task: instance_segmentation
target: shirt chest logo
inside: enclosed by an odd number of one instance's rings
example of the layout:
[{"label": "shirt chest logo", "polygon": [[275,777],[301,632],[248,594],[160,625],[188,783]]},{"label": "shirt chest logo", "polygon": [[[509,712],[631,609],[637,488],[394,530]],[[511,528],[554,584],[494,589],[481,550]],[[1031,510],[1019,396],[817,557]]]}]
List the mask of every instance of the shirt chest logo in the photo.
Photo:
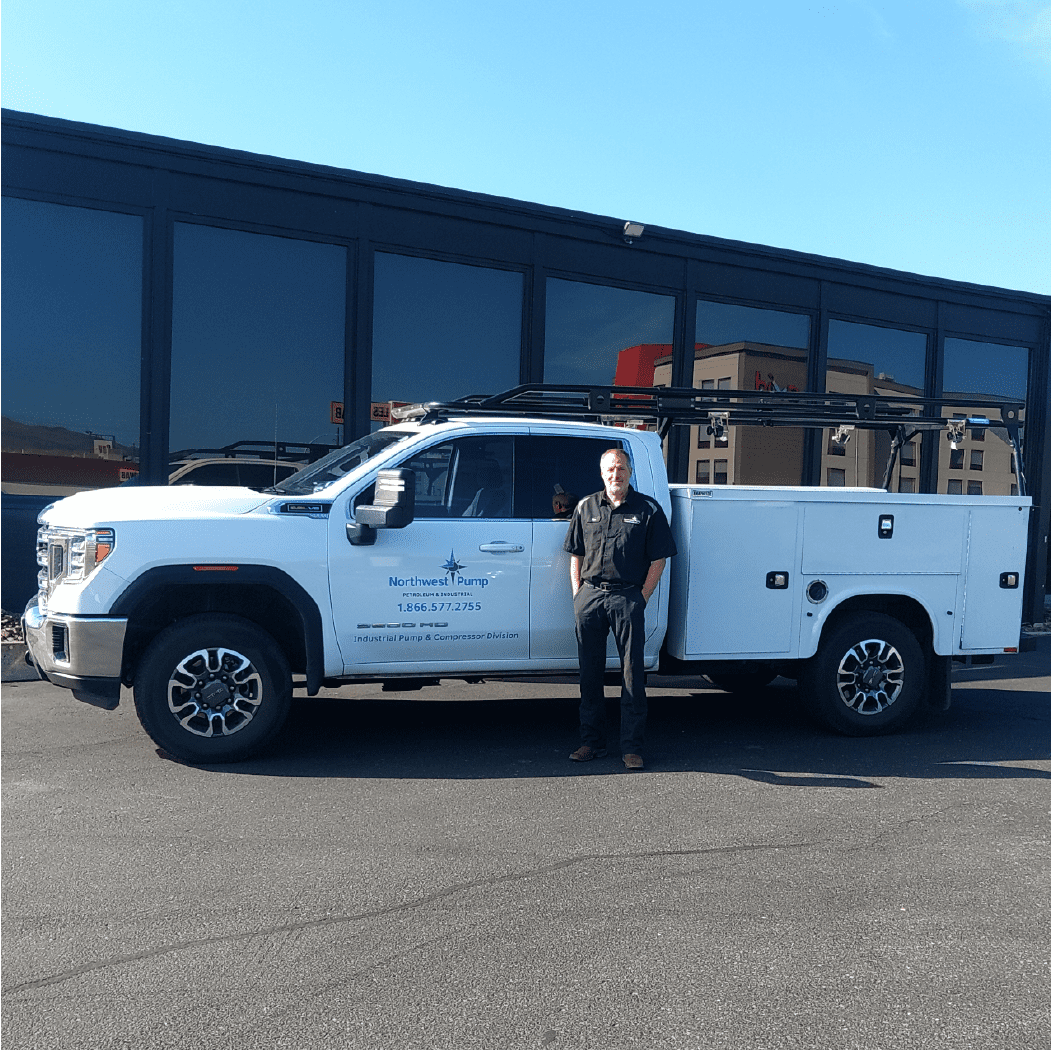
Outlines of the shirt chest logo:
[{"label": "shirt chest logo", "polygon": [[626,516],[623,520],[625,524],[632,525],[641,523],[641,519],[636,515],[632,515],[630,516]]}]

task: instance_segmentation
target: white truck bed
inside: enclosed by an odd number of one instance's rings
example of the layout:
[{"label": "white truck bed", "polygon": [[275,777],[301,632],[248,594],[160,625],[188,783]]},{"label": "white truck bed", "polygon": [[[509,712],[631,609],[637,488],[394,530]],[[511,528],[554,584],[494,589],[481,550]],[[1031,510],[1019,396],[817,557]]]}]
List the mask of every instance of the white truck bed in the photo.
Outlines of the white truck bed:
[{"label": "white truck bed", "polygon": [[[1018,647],[1030,497],[974,497],[887,493],[881,489],[672,485],[672,527],[680,555],[671,561],[672,581],[667,650],[681,660],[762,659],[785,661],[813,656],[826,619],[845,602],[864,595],[899,596],[922,606],[930,620],[934,652],[942,655],[1002,653]],[[806,592],[814,581],[825,584],[828,594],[816,602]]]}]

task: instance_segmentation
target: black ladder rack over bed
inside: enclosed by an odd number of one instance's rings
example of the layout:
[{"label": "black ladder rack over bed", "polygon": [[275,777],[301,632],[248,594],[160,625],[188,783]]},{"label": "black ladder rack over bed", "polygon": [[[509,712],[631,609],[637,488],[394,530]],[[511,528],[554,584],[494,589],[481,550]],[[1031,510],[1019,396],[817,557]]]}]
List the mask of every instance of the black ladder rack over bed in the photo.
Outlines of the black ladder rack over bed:
[{"label": "black ladder rack over bed", "polygon": [[[706,426],[715,437],[721,437],[729,426],[781,426],[811,428],[838,427],[840,438],[852,428],[887,431],[892,437],[891,454],[883,480],[886,489],[899,449],[919,432],[948,430],[951,438],[960,438],[965,427],[1002,427],[1007,431],[1015,454],[1019,492],[1026,493],[1018,438],[1024,402],[966,396],[938,399],[892,395],[733,390],[542,384],[524,384],[495,395],[472,395],[450,402],[432,402],[392,409],[394,418],[427,423],[468,416],[515,416],[624,424],[633,421],[652,426],[664,437],[672,426]],[[964,400],[970,416],[943,416],[945,408],[955,411]]]}]

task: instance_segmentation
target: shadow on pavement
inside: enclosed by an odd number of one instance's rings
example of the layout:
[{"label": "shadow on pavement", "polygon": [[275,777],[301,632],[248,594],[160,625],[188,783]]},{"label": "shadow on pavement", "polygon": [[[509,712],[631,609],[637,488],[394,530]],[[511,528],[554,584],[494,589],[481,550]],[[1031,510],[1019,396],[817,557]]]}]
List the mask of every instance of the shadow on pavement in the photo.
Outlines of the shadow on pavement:
[{"label": "shadow on pavement", "polygon": [[[656,775],[691,771],[734,775],[781,787],[879,788],[874,779],[902,777],[965,779],[1051,778],[1051,771],[1025,765],[1051,759],[1051,647],[1041,647],[1042,659],[1033,663],[1033,683],[1018,678],[1009,690],[984,685],[976,675],[987,668],[966,668],[954,676],[953,707],[948,713],[923,712],[903,734],[873,738],[842,738],[810,723],[801,710],[796,686],[784,678],[750,697],[737,697],[714,690],[652,690],[645,774],[625,775],[618,755],[584,764],[568,762],[568,754],[576,745],[576,702],[571,688],[525,688],[498,698],[485,684],[472,687],[477,700],[298,698],[280,741],[269,753],[237,765],[204,768],[252,776],[441,779]],[[616,726],[616,701],[611,701],[611,726]]]}]

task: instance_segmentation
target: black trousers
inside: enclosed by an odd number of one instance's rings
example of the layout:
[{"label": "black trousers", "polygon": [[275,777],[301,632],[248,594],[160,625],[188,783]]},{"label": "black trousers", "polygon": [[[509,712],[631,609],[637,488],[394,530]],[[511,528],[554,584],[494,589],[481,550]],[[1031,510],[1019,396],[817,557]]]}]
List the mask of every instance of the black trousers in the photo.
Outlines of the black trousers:
[{"label": "black trousers", "polygon": [[608,635],[612,632],[619,651],[623,675],[620,734],[621,754],[641,753],[647,714],[644,661],[645,621],[645,602],[640,588],[634,587],[609,592],[594,588],[585,583],[581,585],[574,600],[580,676],[580,731],[582,743],[597,747],[606,747],[606,712],[604,686],[606,643]]}]

